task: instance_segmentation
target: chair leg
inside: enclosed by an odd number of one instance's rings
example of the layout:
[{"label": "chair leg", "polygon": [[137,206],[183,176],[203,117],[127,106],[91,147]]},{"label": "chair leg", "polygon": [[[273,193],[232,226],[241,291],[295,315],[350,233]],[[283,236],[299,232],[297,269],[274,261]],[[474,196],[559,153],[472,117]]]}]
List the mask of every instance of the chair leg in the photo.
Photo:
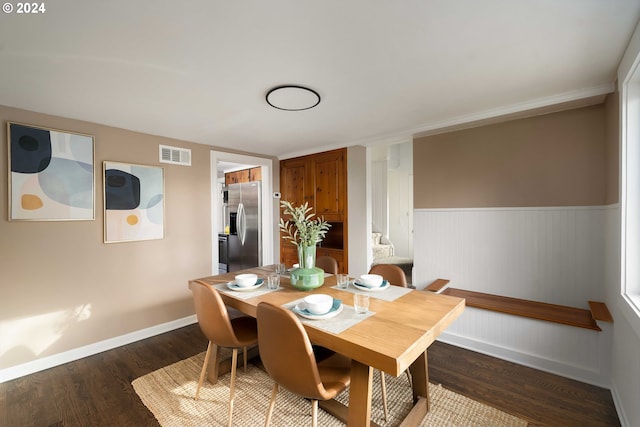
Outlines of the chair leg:
[{"label": "chair leg", "polygon": [[248,371],[247,370],[247,346],[244,346],[243,349],[243,356],[244,368],[244,372]]},{"label": "chair leg", "polygon": [[386,388],[385,375],[383,371],[379,371],[380,373],[381,390],[382,394],[383,406],[384,416],[384,420],[387,421],[388,417],[387,399]]},{"label": "chair leg", "polygon": [[404,372],[406,372],[409,384],[412,389],[413,387],[411,374],[408,369]]},{"label": "chair leg", "polygon": [[232,360],[231,374],[230,389],[229,412],[228,421],[229,419],[228,425],[231,427],[232,425],[232,418],[234,402],[235,386],[237,365],[237,361],[238,349],[233,347]]},{"label": "chair leg", "polygon": [[209,341],[204,361],[199,379],[196,392],[194,399],[194,400],[198,400],[201,387],[204,381],[204,379],[210,356],[212,345],[211,341]]},{"label": "chair leg", "polygon": [[312,401],[312,427],[317,427],[318,409],[318,401],[319,400],[315,399],[313,400]]},{"label": "chair leg", "polygon": [[274,387],[273,387],[271,399],[269,404],[268,411],[265,422],[265,427],[269,427],[273,410],[275,405],[276,398],[278,391],[279,387],[277,383],[274,382]]}]

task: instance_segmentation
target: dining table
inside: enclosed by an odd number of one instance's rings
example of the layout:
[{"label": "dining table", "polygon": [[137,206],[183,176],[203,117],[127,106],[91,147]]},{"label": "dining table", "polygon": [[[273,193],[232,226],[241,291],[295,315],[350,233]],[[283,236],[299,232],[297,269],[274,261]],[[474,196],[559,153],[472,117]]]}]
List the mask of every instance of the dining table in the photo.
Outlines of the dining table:
[{"label": "dining table", "polygon": [[[301,290],[292,285],[287,274],[280,275],[280,287],[276,290],[267,289],[266,277],[275,272],[275,264],[194,279],[206,282],[218,290],[225,304],[249,316],[256,317],[258,304],[265,301],[290,309],[299,314],[300,302],[308,295],[317,293],[326,294],[341,302],[339,313],[333,316],[299,316],[311,342],[339,353],[351,359],[351,381],[349,389],[348,407],[335,400],[321,402],[320,406],[350,426],[377,426],[371,419],[371,404],[373,375],[375,368],[396,377],[409,369],[412,380],[413,407],[400,425],[405,426],[419,425],[429,411],[429,384],[427,350],[431,343],[465,310],[465,299],[416,289],[392,286],[371,290],[356,286],[352,281],[346,289],[338,289],[335,275],[325,274],[323,286],[309,290]],[[264,284],[240,291],[233,286],[235,276],[244,273],[253,273],[263,280]],[[366,314],[358,313],[354,310],[353,298],[356,293],[367,293],[371,300]],[[217,382],[219,349],[215,348],[209,365],[208,380],[213,383]]]}]

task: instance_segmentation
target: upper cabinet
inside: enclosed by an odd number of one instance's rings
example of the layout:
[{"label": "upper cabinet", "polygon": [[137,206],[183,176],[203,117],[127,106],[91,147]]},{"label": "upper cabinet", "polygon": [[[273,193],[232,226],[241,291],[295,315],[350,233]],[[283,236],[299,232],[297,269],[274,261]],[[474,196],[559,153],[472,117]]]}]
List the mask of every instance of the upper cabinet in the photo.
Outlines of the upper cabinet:
[{"label": "upper cabinet", "polygon": [[343,222],[346,218],[346,194],[347,190],[346,173],[346,148],[307,156],[284,160],[280,164],[281,175],[280,180],[280,186],[283,200],[289,201],[294,205],[299,205],[308,202],[318,216],[323,216],[328,222],[336,221]]},{"label": "upper cabinet", "polygon": [[249,169],[249,181],[261,181],[262,176],[261,174],[262,170],[260,166]]},{"label": "upper cabinet", "polygon": [[313,196],[310,195],[313,187],[310,171],[311,167],[306,158],[295,158],[280,161],[280,187],[282,200],[290,201],[294,206],[302,205],[306,201],[313,206]]},{"label": "upper cabinet", "polygon": [[240,170],[232,172],[225,173],[225,185],[236,183],[242,183],[256,181],[261,181],[261,167],[258,166],[253,168]]},{"label": "upper cabinet", "polygon": [[346,187],[345,150],[338,150],[314,156],[312,161],[313,167],[314,197],[315,195],[314,205],[316,209],[316,214],[324,216],[328,220],[342,221],[345,217],[346,197]]}]

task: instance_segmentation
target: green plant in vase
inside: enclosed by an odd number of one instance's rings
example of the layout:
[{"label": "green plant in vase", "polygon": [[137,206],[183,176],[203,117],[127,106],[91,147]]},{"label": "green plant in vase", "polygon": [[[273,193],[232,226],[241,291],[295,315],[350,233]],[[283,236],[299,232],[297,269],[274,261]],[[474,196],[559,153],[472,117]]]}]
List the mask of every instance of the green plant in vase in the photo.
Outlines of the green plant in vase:
[{"label": "green plant in vase", "polygon": [[281,201],[280,205],[283,209],[283,216],[290,217],[286,221],[281,217],[279,227],[283,234],[284,239],[289,241],[297,247],[299,264],[299,268],[293,270],[290,276],[292,285],[302,289],[312,289],[321,286],[324,281],[324,272],[322,269],[315,267],[316,253],[316,245],[323,240],[331,225],[322,218],[316,217],[311,207],[309,207],[307,201],[302,205],[295,207],[289,201]]}]

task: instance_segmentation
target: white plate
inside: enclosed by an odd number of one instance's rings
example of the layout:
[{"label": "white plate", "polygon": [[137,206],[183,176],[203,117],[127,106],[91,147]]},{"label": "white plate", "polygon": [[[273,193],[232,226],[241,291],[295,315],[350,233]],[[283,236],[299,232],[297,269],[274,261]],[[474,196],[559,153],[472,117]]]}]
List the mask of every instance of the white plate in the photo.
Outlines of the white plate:
[{"label": "white plate", "polygon": [[313,320],[329,319],[335,316],[340,313],[343,309],[343,305],[341,302],[338,308],[333,308],[327,313],[321,315],[317,315],[308,313],[304,307],[304,303],[300,302],[292,309],[296,314],[302,317]]},{"label": "white plate", "polygon": [[234,291],[244,292],[249,291],[251,291],[257,289],[261,286],[263,285],[264,281],[262,278],[259,278],[256,283],[255,285],[248,287],[241,287],[236,284],[235,281],[229,282],[226,284],[228,288]]},{"label": "white plate", "polygon": [[378,292],[386,290],[390,285],[388,281],[387,280],[383,280],[383,284],[381,286],[377,287],[369,287],[362,284],[358,283],[358,280],[354,280],[352,283],[354,287],[360,290],[372,292]]}]

